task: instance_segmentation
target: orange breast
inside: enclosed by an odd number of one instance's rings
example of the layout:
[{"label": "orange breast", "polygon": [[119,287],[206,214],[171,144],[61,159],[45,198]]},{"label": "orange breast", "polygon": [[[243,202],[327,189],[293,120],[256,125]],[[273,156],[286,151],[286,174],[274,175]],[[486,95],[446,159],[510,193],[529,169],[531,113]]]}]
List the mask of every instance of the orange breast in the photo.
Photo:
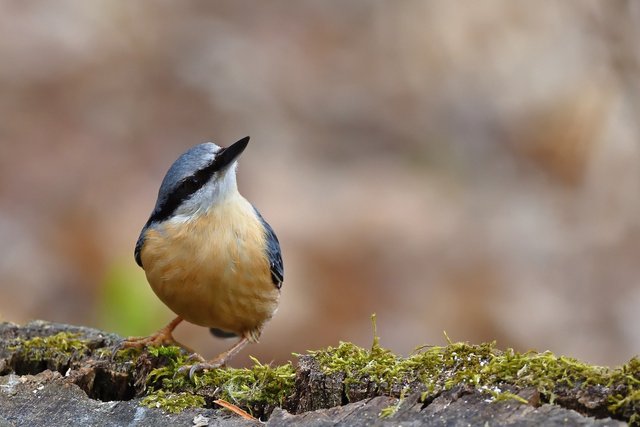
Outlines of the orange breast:
[{"label": "orange breast", "polygon": [[198,325],[218,328],[242,335],[248,332],[259,332],[265,322],[270,319],[277,307],[279,292],[272,282],[269,264],[265,250],[265,233],[250,204],[238,194],[195,218],[181,222],[169,221],[147,232],[141,253],[141,257],[148,281],[156,294],[170,309],[186,320]]}]

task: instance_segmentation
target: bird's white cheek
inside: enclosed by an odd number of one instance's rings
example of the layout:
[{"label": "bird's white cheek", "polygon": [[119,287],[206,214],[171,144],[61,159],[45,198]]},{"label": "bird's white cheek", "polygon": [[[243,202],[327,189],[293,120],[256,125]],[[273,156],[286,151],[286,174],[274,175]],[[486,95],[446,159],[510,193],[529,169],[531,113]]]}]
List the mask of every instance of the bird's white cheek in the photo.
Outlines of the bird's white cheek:
[{"label": "bird's white cheek", "polygon": [[173,222],[183,222],[188,221],[200,214],[204,214],[212,207],[225,201],[230,197],[238,194],[235,172],[235,165],[231,169],[227,170],[225,174],[221,175],[214,175],[209,182],[191,196],[189,199],[184,201],[176,210],[171,220]]}]

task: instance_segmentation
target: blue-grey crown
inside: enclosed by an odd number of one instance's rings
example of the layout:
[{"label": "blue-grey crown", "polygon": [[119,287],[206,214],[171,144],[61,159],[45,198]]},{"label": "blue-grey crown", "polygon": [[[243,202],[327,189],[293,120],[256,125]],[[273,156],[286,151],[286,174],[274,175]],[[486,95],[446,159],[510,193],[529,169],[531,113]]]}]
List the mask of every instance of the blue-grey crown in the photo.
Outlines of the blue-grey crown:
[{"label": "blue-grey crown", "polygon": [[202,169],[211,163],[220,147],[213,143],[208,142],[194,146],[182,154],[178,158],[171,166],[167,172],[161,184],[158,194],[158,198],[156,204],[156,208],[164,203],[166,199],[184,180],[192,175],[197,171]]}]

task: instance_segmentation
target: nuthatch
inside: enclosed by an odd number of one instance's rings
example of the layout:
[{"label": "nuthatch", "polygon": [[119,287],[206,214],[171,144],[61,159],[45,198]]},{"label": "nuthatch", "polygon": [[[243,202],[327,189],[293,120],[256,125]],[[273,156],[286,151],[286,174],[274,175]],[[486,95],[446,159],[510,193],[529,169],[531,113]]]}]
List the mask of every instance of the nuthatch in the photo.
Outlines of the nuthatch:
[{"label": "nuthatch", "polygon": [[238,192],[236,180],[237,159],[249,142],[248,136],[225,149],[211,142],[198,145],[183,153],[171,166],[161,184],[155,208],[141,232],[135,248],[135,261],[144,269],[148,281],[156,295],[179,316],[155,334],[144,338],[130,338],[123,344],[128,347],[155,344],[177,344],[171,333],[182,320],[210,328],[213,335],[220,337],[239,336],[240,340],[232,347],[209,362],[193,364],[189,373],[221,366],[248,343],[258,341],[263,327],[276,311],[283,279],[283,266],[279,242],[273,230],[252,204]]}]

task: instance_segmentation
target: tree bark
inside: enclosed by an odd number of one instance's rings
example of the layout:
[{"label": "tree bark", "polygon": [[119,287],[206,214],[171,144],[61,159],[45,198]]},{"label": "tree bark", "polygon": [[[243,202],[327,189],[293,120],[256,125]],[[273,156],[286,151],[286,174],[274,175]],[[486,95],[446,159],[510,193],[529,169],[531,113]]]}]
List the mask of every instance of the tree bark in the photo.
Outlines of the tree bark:
[{"label": "tree bark", "polygon": [[[259,424],[234,415],[212,403],[218,397],[216,389],[198,393],[204,397],[205,407],[190,408],[176,414],[140,405],[141,401],[149,391],[147,387],[149,373],[167,362],[146,352],[130,360],[114,355],[121,337],[90,328],[35,321],[23,326],[7,323],[0,323],[0,427],[15,426],[60,426],[89,425],[112,426],[133,425],[138,426],[179,425],[242,426]],[[623,421],[609,419],[606,404],[609,391],[597,387],[575,390],[568,388],[556,400],[555,404],[542,403],[537,390],[504,386],[521,400],[490,401],[485,393],[470,386],[459,384],[425,399],[418,387],[409,387],[400,399],[400,390],[386,391],[375,382],[366,380],[346,388],[344,382],[346,374],[341,372],[326,374],[312,355],[300,356],[296,367],[294,391],[277,407],[266,405],[261,417],[269,425],[327,426],[332,425],[440,425],[444,426],[489,425],[605,426],[626,425]],[[63,349],[37,347],[34,351],[23,344],[29,340],[52,337],[63,332],[81,341],[82,345],[62,343]]]}]

